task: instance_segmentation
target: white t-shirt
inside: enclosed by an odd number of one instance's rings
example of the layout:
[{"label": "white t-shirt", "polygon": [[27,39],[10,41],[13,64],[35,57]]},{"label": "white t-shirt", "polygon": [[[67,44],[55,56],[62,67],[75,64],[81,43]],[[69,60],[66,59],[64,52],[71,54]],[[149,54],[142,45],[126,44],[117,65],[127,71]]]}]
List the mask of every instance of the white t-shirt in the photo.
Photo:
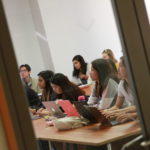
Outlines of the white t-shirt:
[{"label": "white t-shirt", "polygon": [[124,99],[129,106],[132,105],[134,105],[134,97],[133,97],[131,89],[128,87],[127,86],[127,91],[125,90],[124,85],[124,80],[121,80],[118,86],[118,96],[123,97],[124,97]]}]

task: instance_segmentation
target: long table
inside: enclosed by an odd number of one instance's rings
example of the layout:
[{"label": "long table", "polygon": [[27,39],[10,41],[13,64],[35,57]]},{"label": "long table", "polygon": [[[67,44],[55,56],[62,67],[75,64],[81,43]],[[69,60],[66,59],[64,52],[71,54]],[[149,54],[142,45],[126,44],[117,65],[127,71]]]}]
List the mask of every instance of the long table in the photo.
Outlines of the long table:
[{"label": "long table", "polygon": [[33,121],[33,125],[35,133],[35,135],[37,139],[53,141],[57,141],[61,142],[78,144],[89,145],[98,146],[109,143],[114,142],[121,139],[126,138],[133,135],[138,135],[141,131],[141,130],[137,121],[134,121],[118,125],[110,127],[102,128],[101,129],[100,124],[94,124],[86,126],[79,128],[66,131],[58,131],[54,126],[48,127],[46,127],[46,123],[45,123],[44,119],[38,119],[40,120],[35,120]]}]

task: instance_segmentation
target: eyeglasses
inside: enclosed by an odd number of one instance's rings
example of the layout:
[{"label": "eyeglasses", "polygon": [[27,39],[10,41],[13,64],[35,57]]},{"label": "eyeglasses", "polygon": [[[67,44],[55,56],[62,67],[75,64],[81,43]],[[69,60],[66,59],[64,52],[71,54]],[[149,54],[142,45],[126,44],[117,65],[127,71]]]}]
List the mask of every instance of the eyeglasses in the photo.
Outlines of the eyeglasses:
[{"label": "eyeglasses", "polygon": [[20,70],[20,72],[27,72],[27,70]]}]

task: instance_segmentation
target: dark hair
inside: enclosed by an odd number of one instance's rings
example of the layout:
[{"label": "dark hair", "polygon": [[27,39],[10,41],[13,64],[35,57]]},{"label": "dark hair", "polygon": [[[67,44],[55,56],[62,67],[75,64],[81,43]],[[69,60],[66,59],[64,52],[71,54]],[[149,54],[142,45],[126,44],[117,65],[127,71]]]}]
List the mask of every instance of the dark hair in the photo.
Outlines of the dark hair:
[{"label": "dark hair", "polygon": [[119,82],[118,75],[118,71],[116,66],[114,62],[110,59],[106,60],[108,61],[111,72],[111,76],[118,84]]},{"label": "dark hair", "polygon": [[[128,93],[128,89],[129,85],[127,81],[125,79],[123,85],[126,92]],[[125,63],[123,55],[121,58],[120,56],[120,59],[124,67],[126,68]]]},{"label": "dark hair", "polygon": [[31,67],[27,64],[24,64],[20,65],[19,69],[20,67],[20,69],[24,67],[25,67],[28,72],[32,71],[31,70]]},{"label": "dark hair", "polygon": [[52,77],[51,82],[52,84],[56,84],[56,85],[60,86],[63,92],[62,95],[62,99],[67,100],[65,99],[72,101],[70,102],[75,101],[79,100],[78,99],[78,96],[84,95],[84,91],[81,90],[78,86],[73,83],[69,81],[68,77],[63,74],[59,73],[56,74]]},{"label": "dark hair", "polygon": [[43,89],[43,93],[44,95],[42,96],[47,97],[50,93],[51,95],[53,91],[51,86],[50,83],[51,78],[54,76],[54,72],[49,70],[44,70],[46,71],[40,71],[42,72],[38,73],[38,76],[42,77],[44,80],[45,82],[45,86],[46,84],[44,91]]},{"label": "dark hair", "polygon": [[106,49],[104,50],[103,50],[102,54],[106,53],[109,57],[114,63],[117,63],[117,60],[115,59],[113,51],[110,49]]},{"label": "dark hair", "polygon": [[75,77],[78,77],[79,76],[79,72],[80,73],[86,74],[87,68],[87,64],[84,59],[81,55],[77,55],[73,57],[72,62],[76,60],[77,62],[78,60],[81,65],[81,69],[77,69],[73,66],[74,67],[73,74],[71,74]]},{"label": "dark hair", "polygon": [[97,59],[93,61],[92,62],[92,67],[96,70],[98,74],[99,82],[100,83],[99,85],[97,81],[96,84],[96,90],[97,96],[102,96],[102,93],[103,91],[106,87],[108,83],[109,79],[111,75],[111,72],[108,61],[104,59]]}]

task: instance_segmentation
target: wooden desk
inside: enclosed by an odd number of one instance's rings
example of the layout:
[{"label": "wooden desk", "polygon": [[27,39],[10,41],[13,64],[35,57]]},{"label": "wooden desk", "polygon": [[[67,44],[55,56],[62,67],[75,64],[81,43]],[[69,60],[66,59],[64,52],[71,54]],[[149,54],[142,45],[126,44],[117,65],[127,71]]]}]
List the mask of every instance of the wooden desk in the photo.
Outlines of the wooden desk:
[{"label": "wooden desk", "polygon": [[129,122],[124,124],[102,129],[99,128],[99,124],[96,124],[83,127],[76,129],[65,131],[56,131],[58,130],[54,127],[46,127],[45,121],[42,119],[38,119],[40,120],[35,120],[33,121],[33,125],[35,132],[36,138],[39,139],[52,141],[56,141],[70,143],[78,144],[89,145],[98,146],[116,141],[130,136],[133,135],[137,135],[140,133],[140,129],[138,123],[135,121]]}]

